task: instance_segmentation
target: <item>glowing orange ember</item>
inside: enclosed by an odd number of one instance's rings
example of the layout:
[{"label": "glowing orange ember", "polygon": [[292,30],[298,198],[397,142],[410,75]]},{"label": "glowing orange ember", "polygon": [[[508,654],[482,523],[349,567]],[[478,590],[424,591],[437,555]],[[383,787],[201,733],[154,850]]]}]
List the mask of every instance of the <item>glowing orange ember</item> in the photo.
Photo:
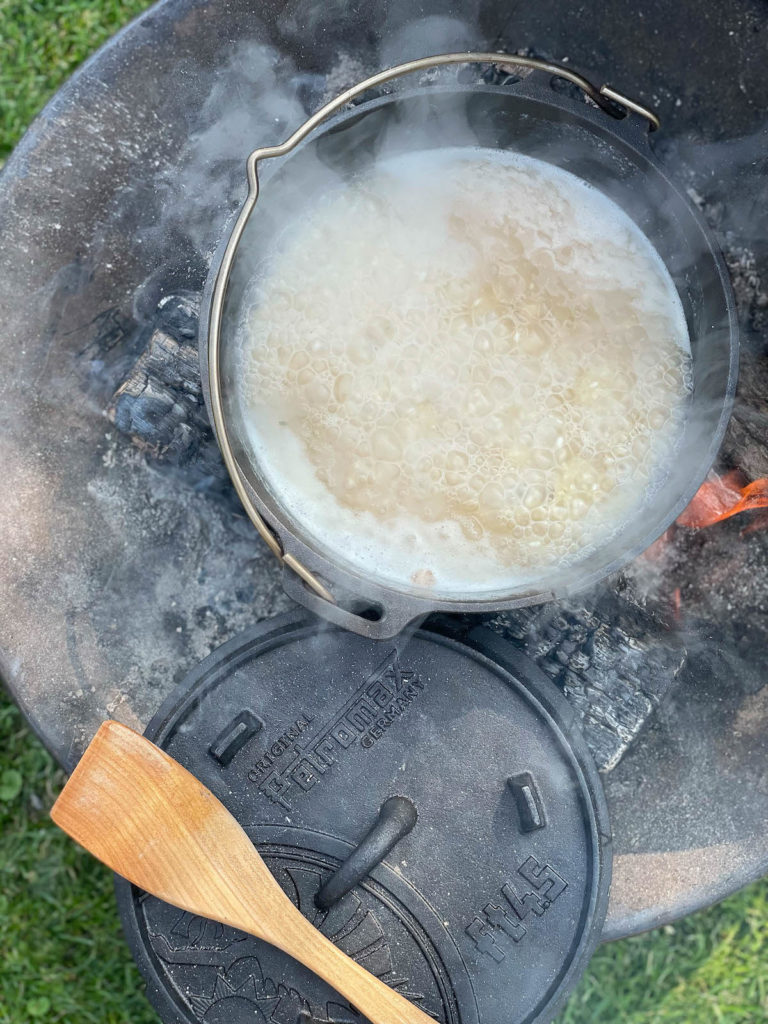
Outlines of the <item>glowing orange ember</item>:
[{"label": "glowing orange ember", "polygon": [[744,511],[768,508],[768,478],[762,478],[747,484],[740,471],[735,470],[721,476],[711,472],[690,503],[677,520],[678,525],[694,528],[707,527]]}]

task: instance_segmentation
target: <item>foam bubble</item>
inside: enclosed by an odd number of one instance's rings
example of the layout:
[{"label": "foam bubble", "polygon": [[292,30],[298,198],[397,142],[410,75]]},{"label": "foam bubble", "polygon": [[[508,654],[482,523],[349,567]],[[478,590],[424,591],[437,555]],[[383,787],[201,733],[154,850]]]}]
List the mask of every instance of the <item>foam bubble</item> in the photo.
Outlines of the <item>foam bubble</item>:
[{"label": "foam bubble", "polygon": [[255,281],[240,333],[241,367],[238,387],[254,455],[273,491],[307,533],[332,556],[380,579],[447,595],[498,591],[536,577],[544,568],[565,564],[605,541],[637,509],[676,444],[690,381],[690,350],[682,307],[667,270],[646,238],[618,206],[568,173],[525,156],[462,150],[432,151],[384,161],[373,176],[331,194],[282,235],[263,276]]}]

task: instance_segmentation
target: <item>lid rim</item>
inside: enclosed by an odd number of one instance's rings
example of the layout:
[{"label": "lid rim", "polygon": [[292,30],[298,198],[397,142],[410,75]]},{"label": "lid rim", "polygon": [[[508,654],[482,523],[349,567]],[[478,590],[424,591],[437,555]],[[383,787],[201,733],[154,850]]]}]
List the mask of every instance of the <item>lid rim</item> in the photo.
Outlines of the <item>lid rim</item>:
[{"label": "lid rim", "polygon": [[[608,904],[611,867],[611,839],[607,808],[598,772],[576,721],[576,716],[558,689],[524,653],[485,627],[473,624],[459,639],[462,623],[454,617],[436,616],[413,636],[472,658],[521,697],[538,717],[542,715],[577,784],[583,822],[590,848],[586,853],[584,892],[574,936],[547,991],[536,998],[534,1008],[519,1024],[549,1021],[566,1000],[600,941]],[[361,645],[372,643],[300,612],[291,612],[263,622],[225,643],[192,669],[154,715],[145,732],[160,747],[170,742],[178,729],[220,679],[239,666],[282,645],[321,631],[337,633],[343,643],[345,637]],[[138,892],[124,880],[116,877],[115,892],[126,938],[146,982],[148,999],[162,1019],[178,1024],[196,1021],[170,981],[166,983],[143,916],[138,910]],[[451,970],[451,989],[465,975],[472,991],[474,987],[470,964],[459,951],[454,934],[445,928],[445,936],[455,948],[464,971]],[[467,998],[466,991],[461,1003],[462,1024],[473,1024],[466,1016]],[[245,828],[250,835],[264,829],[266,825]],[[496,1020],[484,1019],[476,1006],[481,1024],[497,1024]],[[430,944],[434,944],[436,932],[425,929]],[[417,886],[414,890],[422,901],[426,899]],[[378,868],[370,876],[375,881]],[[384,862],[382,870],[391,871]],[[403,883],[413,886],[404,876]]]}]

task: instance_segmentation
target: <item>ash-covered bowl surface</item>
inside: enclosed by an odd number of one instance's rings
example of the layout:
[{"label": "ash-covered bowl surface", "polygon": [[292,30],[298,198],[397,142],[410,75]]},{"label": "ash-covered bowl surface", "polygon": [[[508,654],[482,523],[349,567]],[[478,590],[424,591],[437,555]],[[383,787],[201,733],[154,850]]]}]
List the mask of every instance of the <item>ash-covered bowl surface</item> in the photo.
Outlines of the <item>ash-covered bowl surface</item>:
[{"label": "ash-covered bowl surface", "polygon": [[[271,620],[225,645],[190,673],[149,726],[147,734],[209,786],[242,824],[288,895],[307,917],[348,954],[445,1024],[497,1024],[548,1020],[582,972],[601,933],[607,902],[611,859],[607,811],[596,771],[565,700],[531,662],[482,628],[470,635],[468,646],[426,629],[391,642],[375,643],[294,614]],[[293,1023],[302,1015],[313,1021],[353,1022],[360,1017],[327,985],[268,944],[180,911],[117,880],[118,898],[129,941],[148,982],[148,993],[164,1020]],[[393,796],[408,799],[417,816],[389,853],[372,853],[366,876],[326,908],[318,908],[319,891],[375,827],[383,804]]]}]

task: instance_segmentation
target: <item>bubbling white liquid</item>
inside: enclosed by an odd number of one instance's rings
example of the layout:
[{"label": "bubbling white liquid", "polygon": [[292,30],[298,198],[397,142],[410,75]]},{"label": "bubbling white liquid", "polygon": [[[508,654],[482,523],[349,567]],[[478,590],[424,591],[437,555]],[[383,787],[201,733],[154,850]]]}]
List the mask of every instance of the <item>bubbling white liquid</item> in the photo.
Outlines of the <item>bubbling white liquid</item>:
[{"label": "bubbling white liquid", "polygon": [[613,202],[566,171],[521,155],[462,149],[433,151],[382,161],[373,175],[328,195],[282,235],[252,290],[240,331],[238,389],[253,455],[275,496],[328,555],[377,579],[442,596],[503,592],[571,562],[608,540],[637,510],[669,464],[680,432],[690,380],[690,348],[682,306],[669,274],[647,238]]}]

